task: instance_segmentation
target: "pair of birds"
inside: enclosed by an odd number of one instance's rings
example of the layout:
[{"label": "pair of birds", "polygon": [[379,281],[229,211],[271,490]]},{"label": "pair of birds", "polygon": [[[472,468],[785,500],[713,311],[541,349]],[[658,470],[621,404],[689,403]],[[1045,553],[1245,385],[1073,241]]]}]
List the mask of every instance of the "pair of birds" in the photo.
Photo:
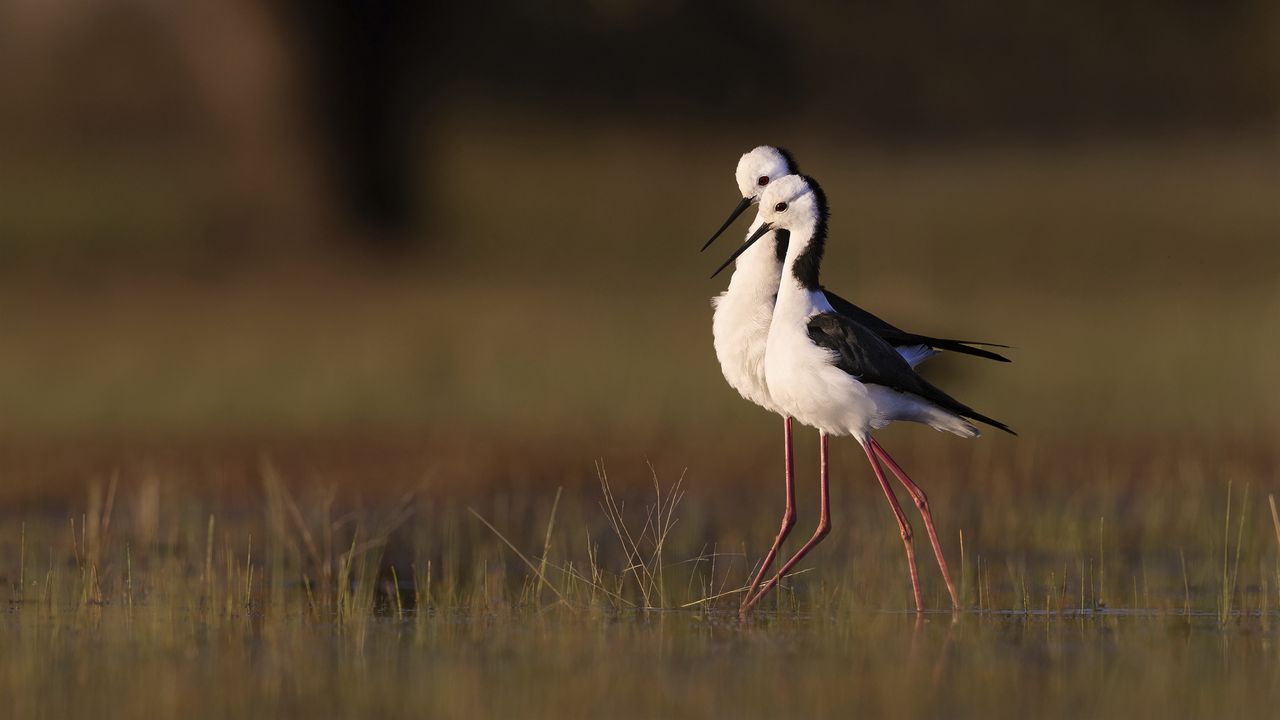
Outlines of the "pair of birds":
[{"label": "pair of birds", "polygon": [[[716,353],[726,380],[746,399],[784,417],[785,479],[786,506],[779,532],[745,593],[739,612],[743,617],[830,531],[828,437],[850,435],[859,442],[896,517],[908,561],[916,611],[924,611],[910,525],[881,466],[883,462],[906,489],[920,512],[954,609],[961,607],[940,543],[926,496],[871,434],[894,421],[917,422],[970,439],[981,435],[970,419],[1013,433],[1009,427],[959,402],[918,375],[913,367],[943,350],[1004,362],[1009,359],[987,348],[1007,346],[931,337],[903,331],[823,288],[819,275],[827,233],[828,205],[823,191],[813,179],[800,175],[791,154],[780,148],[761,145],[741,157],[735,175],[743,199],[702,249],[706,250],[752,204],[760,207],[744,242],[712,276],[737,263],[727,290],[714,299],[713,335]],[[766,581],[765,577],[796,521],[792,419],[820,430],[820,519],[812,537]]]}]

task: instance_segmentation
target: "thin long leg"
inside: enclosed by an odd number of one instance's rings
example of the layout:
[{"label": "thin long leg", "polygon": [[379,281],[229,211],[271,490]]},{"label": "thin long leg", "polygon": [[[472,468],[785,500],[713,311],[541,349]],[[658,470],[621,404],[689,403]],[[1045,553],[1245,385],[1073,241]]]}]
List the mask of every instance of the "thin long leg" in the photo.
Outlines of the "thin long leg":
[{"label": "thin long leg", "polygon": [[961,606],[955,586],[952,580],[946,560],[940,545],[926,494],[905,472],[879,443],[873,437],[869,442],[872,449],[908,491],[921,514],[942,575],[952,601],[954,609],[959,610]]},{"label": "thin long leg", "polygon": [[915,605],[917,613],[923,612],[923,606],[918,574],[913,545],[913,533],[910,525],[897,499],[878,462],[871,446],[867,443],[863,447],[875,475],[893,511],[898,524],[908,563]]},{"label": "thin long leg", "polygon": [[831,526],[829,501],[828,436],[824,433],[820,433],[820,516],[818,525],[813,535],[780,569],[740,610],[740,616],[745,617],[767,592],[771,589],[810,551],[828,535]]},{"label": "thin long leg", "polygon": [[774,561],[781,546],[793,528],[796,521],[792,418],[784,417],[784,448],[786,505],[779,532],[753,580],[744,595],[741,607],[745,608]]}]

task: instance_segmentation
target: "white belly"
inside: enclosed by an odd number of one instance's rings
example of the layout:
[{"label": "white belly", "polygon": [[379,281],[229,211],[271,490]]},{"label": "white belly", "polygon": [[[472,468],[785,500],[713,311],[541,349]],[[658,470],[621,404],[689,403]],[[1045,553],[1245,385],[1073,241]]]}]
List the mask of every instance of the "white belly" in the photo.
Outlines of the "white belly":
[{"label": "white belly", "polygon": [[832,364],[835,360],[831,352],[812,343],[806,334],[776,331],[771,338],[766,360],[766,378],[773,401],[779,412],[829,435],[851,435],[863,442],[874,431],[896,421],[920,422],[939,430],[974,438],[980,434],[975,427],[956,416],[932,405],[916,395],[873,384],[865,384]]},{"label": "white belly", "polygon": [[876,403],[878,393],[870,392],[868,387],[835,366],[830,351],[814,345],[807,336],[798,332],[775,333],[766,360],[766,379],[772,397],[780,412],[791,416],[801,423],[818,429],[830,435],[853,435],[863,438],[872,430],[887,423]]},{"label": "white belly", "polygon": [[778,411],[772,400],[765,376],[766,348],[773,308],[773,295],[760,293],[750,295],[729,291],[714,299],[713,335],[715,351],[726,381],[746,399],[772,412]]}]

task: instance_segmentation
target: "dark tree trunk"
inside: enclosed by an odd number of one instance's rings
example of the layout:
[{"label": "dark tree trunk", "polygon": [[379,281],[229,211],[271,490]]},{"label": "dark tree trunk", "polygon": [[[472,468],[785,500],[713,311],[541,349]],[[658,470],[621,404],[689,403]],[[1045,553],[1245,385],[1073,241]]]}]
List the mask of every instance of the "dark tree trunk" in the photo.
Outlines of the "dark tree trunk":
[{"label": "dark tree trunk", "polygon": [[350,224],[350,240],[378,252],[400,252],[417,244],[416,222],[426,198],[420,187],[418,171],[423,159],[415,140],[427,131],[430,74],[417,71],[428,63],[429,44],[419,41],[427,3],[410,0],[336,0],[320,3],[284,0],[289,27],[299,34],[304,77],[317,120],[315,127],[321,137],[341,216]]}]

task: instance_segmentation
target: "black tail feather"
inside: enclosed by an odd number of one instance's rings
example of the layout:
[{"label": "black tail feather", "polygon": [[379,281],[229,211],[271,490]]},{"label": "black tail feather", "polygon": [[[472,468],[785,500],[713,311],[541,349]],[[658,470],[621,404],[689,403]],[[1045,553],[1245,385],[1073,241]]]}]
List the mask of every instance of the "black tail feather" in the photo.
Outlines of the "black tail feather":
[{"label": "black tail feather", "polygon": [[1016,437],[1018,434],[1006,424],[971,410],[963,416],[985,424],[1003,431]]},{"label": "black tail feather", "polygon": [[1010,359],[996,352],[983,348],[987,347],[1008,348],[1009,346],[990,343],[945,339],[924,338],[924,343],[936,349],[953,352],[1005,363],[1010,363]]},{"label": "black tail feather", "polygon": [[920,379],[919,395],[926,400],[949,412],[961,417],[980,422],[1003,431],[1017,437],[1016,432],[1004,423],[976,411],[925,380]]},{"label": "black tail feather", "polygon": [[980,349],[984,347],[1007,349],[1011,346],[994,343],[938,338],[906,332],[873,314],[822,287],[824,295],[838,314],[850,319],[867,328],[890,344],[896,347],[921,344],[941,350],[945,350],[1001,362],[1011,362],[1007,357],[992,351]]}]

